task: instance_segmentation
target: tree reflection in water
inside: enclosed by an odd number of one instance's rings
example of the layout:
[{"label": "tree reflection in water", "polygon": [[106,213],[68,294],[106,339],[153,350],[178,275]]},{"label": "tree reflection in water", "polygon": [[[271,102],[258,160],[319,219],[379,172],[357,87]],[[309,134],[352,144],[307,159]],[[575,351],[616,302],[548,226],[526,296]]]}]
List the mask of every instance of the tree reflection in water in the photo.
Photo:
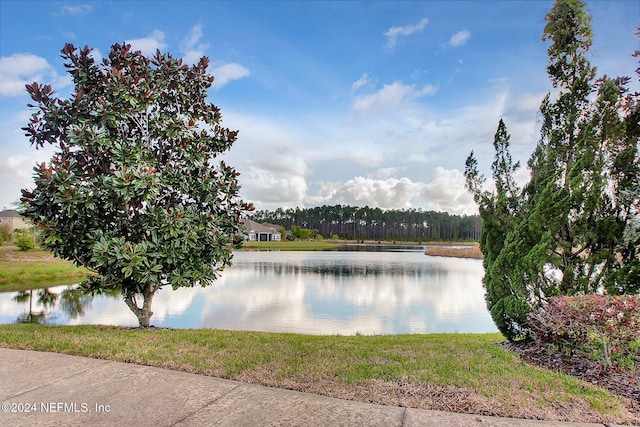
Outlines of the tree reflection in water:
[{"label": "tree reflection in water", "polygon": [[13,300],[19,303],[28,303],[28,311],[18,316],[16,323],[25,323],[42,324],[46,323],[47,313],[47,309],[52,309],[55,305],[58,295],[50,291],[48,287],[43,289],[37,290],[36,294],[37,298],[36,303],[43,307],[45,310],[37,311],[34,310],[34,290],[30,290],[18,292]]},{"label": "tree reflection in water", "polygon": [[[59,294],[51,291],[50,288],[46,288],[34,290],[19,291],[13,298],[14,302],[28,304],[28,309],[16,319],[16,323],[46,324],[49,316],[56,307],[67,315],[68,320],[75,319],[84,315],[86,310],[90,309],[93,296],[85,291],[81,287],[76,285],[62,290]],[[120,293],[117,291],[107,293],[109,296],[118,297]],[[38,310],[34,305],[38,305]]]}]

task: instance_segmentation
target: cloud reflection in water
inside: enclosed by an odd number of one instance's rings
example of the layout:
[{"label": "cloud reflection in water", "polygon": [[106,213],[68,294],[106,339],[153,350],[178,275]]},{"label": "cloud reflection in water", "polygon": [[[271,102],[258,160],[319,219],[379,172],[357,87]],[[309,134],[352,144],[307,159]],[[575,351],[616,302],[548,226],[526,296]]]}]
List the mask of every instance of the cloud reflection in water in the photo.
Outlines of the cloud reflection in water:
[{"label": "cloud reflection in water", "polygon": [[[497,331],[486,309],[481,281],[483,271],[481,261],[430,257],[420,251],[398,252],[238,252],[234,254],[234,265],[224,271],[221,278],[211,287],[160,291],[154,299],[152,325],[185,328],[209,327],[222,329],[352,335],[357,333],[370,334],[424,333],[441,332],[492,332]],[[56,323],[136,325],[135,317],[119,298],[97,297],[83,315],[66,321],[63,313],[51,316]],[[7,295],[0,293],[1,322],[12,322],[25,308],[7,301]]]}]

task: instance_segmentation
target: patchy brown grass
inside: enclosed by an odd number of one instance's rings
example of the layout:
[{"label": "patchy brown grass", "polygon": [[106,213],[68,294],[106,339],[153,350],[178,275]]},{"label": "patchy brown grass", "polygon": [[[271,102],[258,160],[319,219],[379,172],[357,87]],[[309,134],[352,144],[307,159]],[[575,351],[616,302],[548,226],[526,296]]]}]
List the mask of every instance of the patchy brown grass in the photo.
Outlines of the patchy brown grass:
[{"label": "patchy brown grass", "polygon": [[475,244],[463,247],[435,246],[430,246],[426,248],[425,253],[427,255],[433,256],[448,257],[466,258],[479,259],[483,259],[483,256],[478,244]]},{"label": "patchy brown grass", "polygon": [[389,405],[507,417],[597,423],[637,424],[640,420],[630,409],[631,405],[627,399],[573,377],[532,366],[522,361],[516,354],[496,344],[504,339],[498,334],[458,334],[359,336],[317,336],[204,329],[188,330],[155,328],[147,329],[93,326],[0,325],[0,346],[54,352],[148,365],[340,398]]},{"label": "patchy brown grass", "polygon": [[51,253],[38,248],[36,248],[26,251],[22,251],[13,245],[0,246],[0,261],[18,263],[24,263],[44,261],[53,261],[55,259]]}]

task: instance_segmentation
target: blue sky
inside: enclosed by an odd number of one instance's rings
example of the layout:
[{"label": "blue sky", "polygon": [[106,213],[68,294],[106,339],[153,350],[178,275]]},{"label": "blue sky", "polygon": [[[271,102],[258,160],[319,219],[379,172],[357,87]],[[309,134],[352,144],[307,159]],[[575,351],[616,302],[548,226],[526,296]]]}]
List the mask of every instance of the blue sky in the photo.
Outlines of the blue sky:
[{"label": "blue sky", "polygon": [[[547,45],[540,40],[551,1],[422,1],[418,2],[296,1],[103,1],[85,2],[0,0],[0,209],[9,208],[19,197],[21,188],[30,187],[32,166],[51,157],[52,149],[35,151],[20,131],[30,116],[24,83],[50,83],[60,96],[72,90],[59,54],[65,43],[91,46],[98,57],[107,54],[112,43],[127,41],[146,54],[161,49],[192,63],[205,54],[211,59],[209,70],[216,78],[209,100],[221,108],[224,126],[241,131],[237,142],[223,158],[240,172],[241,195],[260,209],[342,204],[388,208],[418,208],[461,214],[474,214],[477,209],[464,189],[464,162],[471,149],[476,152],[481,167],[489,175],[493,138],[499,118],[504,118],[510,133],[514,157],[525,164],[539,137],[539,103],[551,87],[546,75]],[[640,3],[636,0],[588,1],[595,38],[590,59],[600,74],[632,76],[637,65],[630,54],[640,46],[633,30],[640,25]],[[519,181],[527,181],[527,170],[520,171]]]}]

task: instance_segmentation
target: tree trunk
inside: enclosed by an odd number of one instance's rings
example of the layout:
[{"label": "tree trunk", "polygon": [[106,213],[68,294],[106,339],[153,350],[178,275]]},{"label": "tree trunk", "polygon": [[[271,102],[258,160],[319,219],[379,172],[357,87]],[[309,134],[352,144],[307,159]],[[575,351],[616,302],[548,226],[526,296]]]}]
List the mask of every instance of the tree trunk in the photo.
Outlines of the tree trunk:
[{"label": "tree trunk", "polygon": [[127,295],[123,298],[125,302],[138,319],[140,327],[146,328],[150,326],[150,319],[154,313],[151,310],[151,306],[154,294],[157,289],[151,284],[147,284],[143,292],[143,303],[142,307],[138,307],[135,294]]}]

